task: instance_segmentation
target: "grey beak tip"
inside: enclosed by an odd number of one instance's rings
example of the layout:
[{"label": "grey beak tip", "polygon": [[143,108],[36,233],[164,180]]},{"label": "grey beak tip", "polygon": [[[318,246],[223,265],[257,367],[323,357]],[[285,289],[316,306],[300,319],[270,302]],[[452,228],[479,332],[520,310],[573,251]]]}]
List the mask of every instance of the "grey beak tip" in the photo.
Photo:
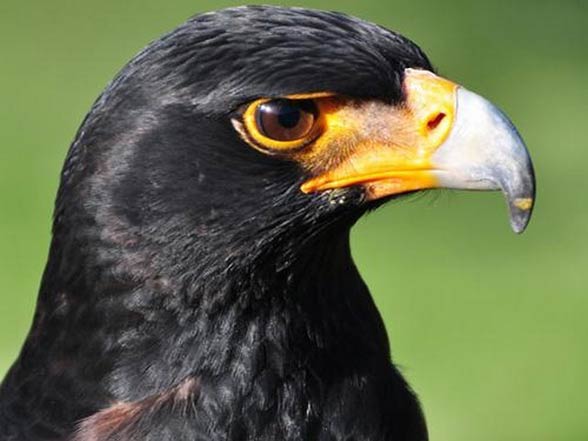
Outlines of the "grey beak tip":
[{"label": "grey beak tip", "polygon": [[527,224],[527,220],[516,219],[512,218],[511,221],[511,227],[514,233],[519,234],[523,233],[526,228]]},{"label": "grey beak tip", "polygon": [[512,230],[517,234],[521,234],[526,228],[530,220],[534,204],[534,198],[529,197],[527,198],[517,198],[509,201],[510,223]]}]

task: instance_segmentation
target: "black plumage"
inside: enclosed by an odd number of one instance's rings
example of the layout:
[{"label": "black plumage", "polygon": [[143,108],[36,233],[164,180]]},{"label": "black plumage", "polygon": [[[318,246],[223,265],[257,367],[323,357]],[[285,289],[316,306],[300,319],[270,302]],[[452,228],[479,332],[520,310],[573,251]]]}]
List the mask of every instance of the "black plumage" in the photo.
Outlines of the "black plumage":
[{"label": "black plumage", "polygon": [[197,16],[146,48],[126,66],[96,102],[81,127],[67,157],[55,208],[52,244],[30,336],[0,389],[0,440],[426,440],[427,434],[418,401],[390,360],[388,340],[380,317],[350,255],[349,227],[376,202],[367,202],[359,186],[308,195],[298,189],[309,173],[292,161],[261,153],[245,145],[231,125],[231,116],[244,104],[256,98],[325,91],[356,98],[401,103],[403,70],[408,67],[432,69],[425,56],[412,42],[381,27],[337,13],[270,7],[241,7]]}]

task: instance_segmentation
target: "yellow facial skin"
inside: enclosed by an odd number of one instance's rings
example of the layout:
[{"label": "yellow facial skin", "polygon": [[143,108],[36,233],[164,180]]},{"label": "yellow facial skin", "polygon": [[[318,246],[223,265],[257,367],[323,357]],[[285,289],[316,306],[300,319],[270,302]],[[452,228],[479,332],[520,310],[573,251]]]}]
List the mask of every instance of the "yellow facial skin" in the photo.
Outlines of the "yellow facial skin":
[{"label": "yellow facial skin", "polygon": [[379,103],[364,103],[349,113],[345,112],[337,116],[338,127],[345,127],[340,123],[351,119],[356,121],[355,131],[341,135],[351,135],[356,140],[349,156],[336,167],[311,179],[303,184],[301,189],[306,193],[360,184],[365,186],[368,199],[373,199],[414,190],[437,187],[437,180],[430,172],[433,168],[431,161],[431,156],[446,138],[452,126],[455,112],[455,97],[456,85],[425,71],[412,71],[406,78],[404,83],[406,98],[404,106],[394,107]]}]

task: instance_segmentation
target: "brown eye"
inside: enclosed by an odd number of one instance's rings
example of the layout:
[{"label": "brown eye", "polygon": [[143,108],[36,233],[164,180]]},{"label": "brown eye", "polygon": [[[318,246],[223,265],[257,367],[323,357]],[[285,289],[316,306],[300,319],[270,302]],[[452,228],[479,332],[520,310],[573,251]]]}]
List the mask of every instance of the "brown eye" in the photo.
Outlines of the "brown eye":
[{"label": "brown eye", "polygon": [[299,140],[309,135],[315,124],[318,112],[314,101],[309,99],[301,100],[277,99],[260,104],[257,108],[255,115],[255,122],[260,133],[264,136],[273,140],[284,142]]},{"label": "brown eye", "polygon": [[261,98],[240,109],[241,117],[234,118],[232,122],[234,127],[244,140],[253,147],[267,154],[284,154],[288,155],[302,152],[320,137],[326,126],[326,121],[323,115],[324,99],[333,95],[327,92],[304,95],[296,95],[277,98]]}]

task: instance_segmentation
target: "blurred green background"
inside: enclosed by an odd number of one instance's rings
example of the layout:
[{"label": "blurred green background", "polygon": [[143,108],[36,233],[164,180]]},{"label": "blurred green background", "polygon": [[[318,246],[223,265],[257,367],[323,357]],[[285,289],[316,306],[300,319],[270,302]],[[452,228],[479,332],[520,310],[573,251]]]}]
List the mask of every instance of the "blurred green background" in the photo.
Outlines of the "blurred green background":
[{"label": "blurred green background", "polygon": [[[584,441],[588,439],[588,207],[585,176],[588,148],[584,131],[588,114],[588,4],[587,0],[549,1],[372,0],[352,1],[302,1],[277,3],[339,10],[371,20],[407,35],[425,50],[441,73],[490,98],[510,115],[527,142],[535,162],[539,194],[535,215],[526,234],[518,237],[510,233],[504,201],[499,194],[437,192],[390,204],[360,222],[353,232],[353,252],[386,321],[395,358],[422,399],[433,441]],[[77,128],[95,98],[120,67],[145,44],[197,12],[233,5],[239,2],[187,0],[65,1],[2,0],[0,7],[0,376],[14,359],[30,325],[37,290],[48,247],[52,205],[64,154]]]}]

